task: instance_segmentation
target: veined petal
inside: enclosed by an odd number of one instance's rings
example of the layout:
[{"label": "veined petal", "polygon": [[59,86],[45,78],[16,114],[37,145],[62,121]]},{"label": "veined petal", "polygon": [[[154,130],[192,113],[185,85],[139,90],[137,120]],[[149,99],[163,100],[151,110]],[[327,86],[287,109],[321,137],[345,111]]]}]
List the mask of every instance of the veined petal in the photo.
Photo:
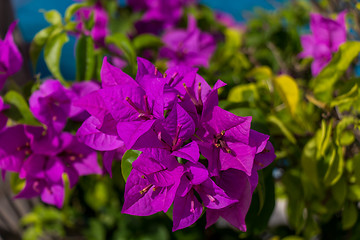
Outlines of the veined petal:
[{"label": "veined petal", "polygon": [[223,189],[218,186],[209,178],[198,186],[195,187],[195,189],[199,194],[202,200],[205,207],[212,209],[219,209],[224,208],[228,206],[237,202],[239,201],[230,197],[225,193]]},{"label": "veined petal", "polygon": [[194,163],[198,162],[200,156],[198,144],[194,141],[193,141],[188,144],[184,146],[178,150],[173,152],[171,155],[174,156],[178,157],[183,158],[190,161]]},{"label": "veined petal", "polygon": [[102,82],[102,87],[104,88],[111,87],[119,85],[125,85],[138,86],[134,79],[133,79],[128,75],[125,73],[120,69],[112,65],[107,61],[107,57],[105,56],[103,60],[103,62],[100,74]]},{"label": "veined petal", "polygon": [[80,142],[82,142],[88,146],[96,150],[103,151],[107,151],[116,149],[123,146],[124,142],[122,141],[118,135],[114,135],[106,134],[105,133],[100,131],[99,129],[101,126],[101,122],[96,118],[92,116],[87,119],[78,130],[76,134]]},{"label": "veined petal", "polygon": [[173,226],[172,231],[174,231],[188,227],[197,221],[200,217],[202,213],[203,209],[203,208],[201,204],[194,195],[193,190],[190,191],[190,192],[183,197],[178,197],[180,196],[175,197],[173,211]]}]

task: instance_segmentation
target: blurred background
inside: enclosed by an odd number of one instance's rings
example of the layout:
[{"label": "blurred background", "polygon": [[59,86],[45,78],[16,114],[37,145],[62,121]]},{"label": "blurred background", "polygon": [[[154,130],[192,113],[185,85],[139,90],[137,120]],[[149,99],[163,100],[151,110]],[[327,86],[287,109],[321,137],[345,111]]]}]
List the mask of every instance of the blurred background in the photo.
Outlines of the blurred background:
[{"label": "blurred background", "polygon": [[[7,26],[15,19],[19,19],[19,27],[22,40],[23,40],[24,48],[29,45],[36,33],[48,25],[43,16],[42,10],[49,11],[47,10],[56,9],[63,15],[67,7],[72,4],[75,0],[48,1],[42,0],[1,0],[0,11],[1,13],[0,32],[3,36],[7,30]],[[275,10],[283,4],[287,0],[258,0],[254,1],[250,0],[201,0],[200,2],[215,10],[226,12],[232,15],[238,22],[244,22],[246,17],[250,15],[255,8],[263,8],[269,10]],[[75,75],[75,62],[74,53],[75,37],[71,37],[69,42],[65,44],[61,60],[61,68],[66,79],[74,79]],[[46,76],[50,74],[43,59],[39,59],[37,67],[37,72],[41,72],[42,76]],[[120,5],[124,6],[126,5],[125,0],[119,1]]]}]

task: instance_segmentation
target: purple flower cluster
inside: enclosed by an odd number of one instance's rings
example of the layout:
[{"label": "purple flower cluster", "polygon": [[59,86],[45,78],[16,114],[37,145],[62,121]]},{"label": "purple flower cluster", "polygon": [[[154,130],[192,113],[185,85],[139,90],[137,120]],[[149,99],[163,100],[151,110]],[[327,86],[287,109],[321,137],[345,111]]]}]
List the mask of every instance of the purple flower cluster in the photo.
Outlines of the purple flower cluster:
[{"label": "purple flower cluster", "polygon": [[184,7],[195,2],[195,0],[139,0],[127,0],[128,5],[136,11],[144,11],[144,14],[141,19],[134,25],[139,33],[152,33],[157,34],[161,32],[165,29],[173,27],[177,24],[181,17],[183,12]]},{"label": "purple flower cluster", "polygon": [[165,45],[165,46],[160,49],[159,56],[162,58],[167,58],[169,67],[172,67],[178,65],[185,65],[194,67],[199,66],[208,67],[210,58],[212,57],[212,55],[216,48],[216,44],[215,40],[211,34],[200,31],[197,27],[195,18],[190,16],[188,20],[188,27],[186,30],[180,29],[173,29],[168,31],[163,35],[162,39]]},{"label": "purple flower cluster", "polygon": [[311,66],[312,74],[315,76],[329,63],[332,57],[332,53],[337,51],[340,45],[346,41],[346,12],[342,12],[338,15],[336,20],[329,18],[324,17],[321,15],[313,12],[310,16],[310,27],[312,34],[305,35],[301,36],[301,43],[303,47],[303,51],[298,56],[302,58],[311,57],[314,59]]},{"label": "purple flower cluster", "polygon": [[71,89],[64,88],[58,80],[47,80],[41,85],[39,90],[34,92],[30,99],[30,108],[33,114],[44,126],[38,126],[18,125],[6,128],[0,132],[0,168],[3,173],[7,171],[18,172],[21,179],[25,179],[26,183],[24,188],[15,198],[28,198],[40,196],[43,202],[55,205],[60,208],[63,204],[64,198],[64,187],[63,174],[67,174],[71,188],[76,185],[80,175],[101,174],[102,171],[97,162],[97,152],[77,140],[76,136],[70,133],[63,131],[67,120],[70,117],[80,120],[85,120],[88,116],[83,110],[72,106],[71,102],[86,94],[100,87],[96,84],[91,82],[75,83]]},{"label": "purple flower cluster", "polygon": [[[81,8],[76,12],[75,16],[77,23],[76,30],[81,33],[92,37],[94,41],[96,49],[105,45],[105,38],[109,32],[108,26],[109,18],[106,11],[102,6],[101,2],[97,1],[95,5],[91,7],[85,7]],[[91,30],[88,30],[84,23],[90,19],[92,12],[94,15],[94,25]]]},{"label": "purple flower cluster", "polygon": [[22,66],[23,60],[20,52],[15,43],[12,35],[17,23],[18,22],[13,22],[10,26],[4,40],[0,39],[0,89],[2,89],[7,78],[20,70]]},{"label": "purple flower cluster", "polygon": [[114,151],[134,149],[142,152],[132,165],[132,169],[125,186],[125,201],[122,212],[127,214],[144,216],[167,210],[173,205],[173,231],[185,228],[195,223],[206,209],[207,227],[215,223],[218,218],[222,217],[242,231],[246,231],[245,217],[250,205],[252,194],[257,185],[258,179],[257,171],[269,165],[276,157],[268,136],[250,129],[251,117],[240,117],[218,107],[218,95],[217,90],[225,84],[220,80],[211,88],[203,78],[197,74],[197,69],[184,66],[175,66],[169,69],[163,74],[147,60],[138,57],[138,70],[135,80],[109,63],[105,57],[101,72],[102,88],[79,99],[75,105],[84,109],[93,116],[86,120],[77,132],[78,139],[96,150],[105,151],[111,156]]}]

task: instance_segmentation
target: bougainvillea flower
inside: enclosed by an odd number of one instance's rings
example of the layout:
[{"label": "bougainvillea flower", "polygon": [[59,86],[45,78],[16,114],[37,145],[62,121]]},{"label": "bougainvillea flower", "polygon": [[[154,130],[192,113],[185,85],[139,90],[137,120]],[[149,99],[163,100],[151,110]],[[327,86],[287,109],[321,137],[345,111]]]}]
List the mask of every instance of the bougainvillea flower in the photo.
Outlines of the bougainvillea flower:
[{"label": "bougainvillea flower", "polygon": [[88,146],[96,150],[101,151],[110,151],[121,147],[125,144],[119,137],[116,130],[116,125],[114,123],[115,131],[103,131],[101,122],[95,117],[91,116],[84,122],[77,132],[77,136],[80,142],[82,142]]},{"label": "bougainvillea flower", "polygon": [[[72,84],[71,88],[69,89],[74,93],[75,93],[71,100],[74,102],[78,100],[80,98],[90,93],[99,89],[100,89],[100,85],[98,83],[91,81],[86,81],[84,82],[79,82]],[[72,104],[70,110],[69,116],[72,120],[76,121],[80,121],[82,122],[86,120],[90,115],[84,110],[81,108],[77,107]]]},{"label": "bougainvillea flower", "polygon": [[[116,86],[117,87],[103,89],[99,91],[100,94],[104,100],[105,104],[113,117],[117,122],[117,128],[119,136],[124,142],[127,148],[135,147],[134,146],[141,136],[150,131],[159,119],[163,119],[163,102],[159,94],[155,99],[149,95],[140,87]],[[152,142],[149,139],[148,142]]]},{"label": "bougainvillea flower", "polygon": [[26,180],[25,188],[14,198],[31,198],[39,196],[43,202],[53,205],[59,208],[63,206],[65,190],[64,189],[64,183],[61,181],[53,182],[46,178],[30,178]]},{"label": "bougainvillea flower", "polygon": [[92,8],[90,7],[83,7],[76,11],[75,14],[75,19],[77,23],[76,28],[77,32],[75,34],[80,37],[80,33],[84,33],[82,34],[89,35],[90,33],[90,31],[86,29],[86,25],[85,22],[89,20],[92,12]]},{"label": "bougainvillea flower", "polygon": [[173,202],[183,171],[183,167],[176,161],[174,157],[170,158],[171,162],[167,157],[167,166],[161,164],[164,160],[159,161],[158,157],[162,154],[153,155],[145,152],[141,154],[135,162],[133,162],[133,168],[127,180],[125,187],[125,195],[124,197],[125,201],[123,206],[122,213],[143,216],[151,215],[160,211],[167,212]]},{"label": "bougainvillea flower", "polygon": [[253,130],[250,130],[250,137],[251,145],[253,145],[257,146],[256,154],[255,157],[254,161],[253,170],[257,171],[262,169],[266,167],[273,162],[276,157],[273,146],[272,145],[269,140],[269,136],[258,132]]},{"label": "bougainvillea flower", "polygon": [[200,152],[209,160],[209,170],[212,175],[217,175],[219,170],[223,171],[232,168],[244,171],[247,175],[251,175],[254,159],[256,152],[256,146],[253,146],[249,141],[251,117],[240,117],[216,106],[213,111],[211,120],[203,124],[207,132],[203,132],[200,128],[197,134],[205,141],[198,141]]},{"label": "bougainvillea flower", "polygon": [[25,158],[31,154],[30,139],[25,132],[25,128],[23,124],[7,128],[0,132],[0,169],[8,171],[19,172],[25,159]]},{"label": "bougainvillea flower", "polygon": [[188,24],[188,28],[185,30],[179,29],[175,29],[167,31],[164,35],[162,39],[165,45],[165,46],[161,48],[159,53],[160,57],[168,59],[168,63],[169,67],[178,65],[197,66],[201,66],[208,67],[210,59],[214,51],[215,51],[216,45],[214,38],[209,34],[201,31],[196,25],[196,21],[193,17],[189,17]]},{"label": "bougainvillea flower", "polygon": [[107,12],[106,11],[102,6],[99,0],[95,5],[94,10],[94,25],[91,31],[91,35],[94,40],[96,49],[97,48],[102,47],[105,45],[105,37],[109,34],[108,25],[108,21],[109,21]]},{"label": "bougainvillea flower", "polygon": [[135,80],[125,73],[119,68],[114,66],[109,63],[107,57],[104,57],[102,66],[100,74],[102,82],[102,88],[112,87],[114,86],[121,85],[125,85],[138,86],[138,84],[134,81]]},{"label": "bougainvillea flower", "polygon": [[62,176],[64,172],[68,175],[70,182],[70,187],[74,186],[78,180],[79,176],[93,174],[101,174],[102,171],[98,165],[96,152],[85,145],[77,141],[76,137],[68,133],[63,133],[56,135],[49,135],[47,130],[40,126],[17,125],[12,127],[7,128],[0,132],[0,167],[2,174],[6,171],[19,172],[19,177],[26,180],[26,187],[15,197],[20,198],[28,198],[36,196],[40,196],[44,202],[55,205],[60,208],[63,204],[64,190]]},{"label": "bougainvillea flower", "polygon": [[[197,74],[198,69],[181,65],[170,68],[163,75],[151,62],[138,57],[138,71],[135,79],[113,66],[104,58],[101,74],[102,82],[102,89],[96,90],[76,101],[76,105],[87,110],[92,116],[84,122],[77,134],[79,139],[95,149],[105,151],[103,155],[104,167],[110,174],[113,159],[118,153],[122,155],[126,149],[141,150],[141,154],[132,164],[132,169],[125,186],[125,201],[122,212],[128,214],[146,216],[162,211],[166,212],[173,203],[173,231],[184,228],[196,222],[204,211],[210,211],[207,217],[209,226],[222,216],[232,224],[242,230],[246,229],[244,220],[250,204],[252,194],[257,185],[258,179],[257,171],[270,164],[275,157],[273,148],[269,141],[269,136],[250,130],[251,117],[239,117],[218,107],[218,89],[226,84],[219,80],[212,89],[202,77]],[[237,178],[230,184],[226,184],[232,177]],[[200,159],[200,151],[206,160]],[[237,184],[243,184],[233,191]]]},{"label": "bougainvillea flower", "polygon": [[328,63],[332,57],[332,53],[337,51],[339,47],[342,43],[346,41],[346,12],[341,12],[335,20],[328,18],[316,13],[312,13],[310,16],[310,27],[312,34],[305,35],[301,36],[301,42],[303,47],[303,51],[298,56],[302,58],[311,57],[314,59],[311,67],[313,76],[316,76]]},{"label": "bougainvillea flower", "polygon": [[7,33],[4,39],[5,40],[0,39],[0,53],[1,51],[0,58],[0,89],[2,89],[6,79],[11,75],[12,75],[20,70],[22,66],[23,60],[20,52],[15,43],[12,35],[17,23],[16,21],[10,25]]},{"label": "bougainvillea flower", "polygon": [[124,145],[114,150],[109,151],[105,151],[103,154],[103,168],[112,178],[112,163],[115,161],[121,161],[122,158],[126,151],[126,149]]},{"label": "bougainvillea flower", "polygon": [[168,69],[164,74],[166,83],[164,87],[164,103],[165,109],[171,109],[174,103],[179,102],[180,106],[184,108],[193,119],[197,128],[200,120],[207,121],[214,107],[218,105],[218,95],[217,90],[221,87],[227,85],[219,79],[212,89],[207,82],[197,73],[198,69],[185,66],[176,66]]},{"label": "bougainvillea flower", "polygon": [[127,0],[127,4],[135,11],[137,11],[146,10],[148,7],[147,0]]},{"label": "bougainvillea flower", "polygon": [[224,208],[238,201],[230,197],[218,186],[210,179],[207,169],[201,164],[193,164],[189,162],[185,164],[186,168],[183,175],[174,201],[173,216],[173,231],[187,227],[194,223],[201,215],[203,208],[200,202],[195,196],[195,190],[199,195],[204,205],[204,206],[210,209],[219,209]]},{"label": "bougainvillea flower", "polygon": [[200,156],[198,147],[196,142],[191,142],[183,146],[185,142],[186,142],[192,137],[195,132],[195,123],[187,112],[178,104],[176,104],[171,111],[162,124],[163,130],[158,132],[158,137],[164,144],[164,148],[170,152],[172,156],[180,157],[193,162],[197,162]]},{"label": "bougainvillea flower", "polygon": [[[47,134],[47,133],[43,128],[26,126],[25,128],[27,137],[28,136],[30,140],[29,144],[30,146],[31,154],[30,156],[34,155],[46,157],[50,159],[54,158],[63,165],[63,172],[68,174],[70,182],[70,187],[74,186],[78,180],[79,176],[94,174],[101,174],[102,172],[97,162],[97,155],[95,151],[84,144],[79,142],[76,137],[69,133],[63,132],[55,136]],[[21,169],[23,173],[27,169]]]},{"label": "bougainvillea flower", "polygon": [[172,1],[162,0],[146,0],[142,1],[136,0],[128,0],[129,5],[136,10],[145,10],[145,12],[141,19],[134,25],[139,33],[150,33],[159,34],[165,29],[175,26],[180,19],[182,14],[182,8],[185,4],[181,1],[177,0]]},{"label": "bougainvillea flower", "polygon": [[97,159],[97,153],[93,150],[87,146],[77,140],[76,137],[69,133],[62,133],[63,145],[63,150],[58,155],[62,163],[64,168],[64,172],[68,175],[71,188],[75,186],[80,176],[95,174],[101,174],[102,171],[98,164]]},{"label": "bougainvillea flower", "polygon": [[62,178],[62,174],[64,171],[63,166],[59,160],[55,157],[50,157],[43,155],[33,154],[27,158],[20,172],[20,178],[26,178],[26,183],[25,187],[15,198],[30,198],[36,196],[40,196],[43,202],[54,205],[61,209],[63,204],[64,196],[64,186]]},{"label": "bougainvillea flower", "polygon": [[242,231],[246,231],[245,217],[250,205],[253,191],[251,185],[257,186],[257,180],[251,184],[248,176],[241,171],[234,169],[230,169],[220,172],[219,177],[216,177],[216,184],[224,190],[227,195],[239,201],[221,209],[208,209],[206,213],[206,217],[207,221],[206,228],[210,226],[215,223],[220,216],[226,220],[230,223],[235,227]]},{"label": "bougainvillea flower", "polygon": [[[105,38],[109,33],[108,25],[109,19],[108,15],[106,11],[103,7],[100,1],[97,1],[94,6],[80,8],[75,14],[75,18],[78,23],[76,27],[77,32],[76,34],[77,36],[79,32],[87,36],[91,36],[93,39],[95,44],[95,48],[103,47],[105,44]],[[94,22],[92,28],[87,30],[85,22],[90,20],[93,13]]]},{"label": "bougainvillea flower", "polygon": [[65,126],[68,117],[70,113],[72,100],[75,94],[71,91],[64,88],[58,80],[46,80],[40,87],[39,91],[35,91],[29,99],[30,109],[34,115],[38,120],[44,124],[51,130],[55,130],[55,132],[60,132]]}]

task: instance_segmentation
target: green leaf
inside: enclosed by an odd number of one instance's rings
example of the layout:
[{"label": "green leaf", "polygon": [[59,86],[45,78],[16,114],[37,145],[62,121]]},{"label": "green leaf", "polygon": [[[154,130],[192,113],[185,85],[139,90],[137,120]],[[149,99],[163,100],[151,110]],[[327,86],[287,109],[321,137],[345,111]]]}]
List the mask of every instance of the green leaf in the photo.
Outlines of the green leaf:
[{"label": "green leaf", "polygon": [[308,141],[303,150],[301,158],[301,165],[304,171],[304,172],[308,177],[313,185],[317,188],[319,188],[317,161],[316,156],[317,149],[316,142],[315,138],[314,138],[309,141]]},{"label": "green leaf", "polygon": [[269,130],[268,130],[265,117],[261,110],[258,108],[236,108],[234,109],[230,109],[229,111],[234,114],[238,116],[243,116],[241,117],[247,116],[251,116],[252,118],[251,125],[251,129],[264,133],[268,133]]},{"label": "green leaf", "polygon": [[331,186],[335,184],[340,178],[342,175],[344,167],[344,161],[342,153],[342,149],[339,147],[337,148],[333,148],[332,152],[330,156],[329,165],[324,178],[324,182],[326,186]]},{"label": "green leaf", "polygon": [[356,222],[358,217],[358,212],[357,208],[354,203],[348,202],[349,203],[345,204],[342,216],[342,228],[345,230],[352,228]]},{"label": "green leaf", "polygon": [[333,119],[332,118],[328,124],[327,124],[325,120],[323,119],[321,123],[321,128],[320,132],[318,131],[316,135],[316,141],[317,149],[316,158],[324,157],[327,149],[328,149],[331,137],[333,123]]},{"label": "green leaf", "polygon": [[77,11],[81,8],[88,6],[88,4],[86,3],[75,3],[71,5],[66,9],[64,19],[65,17],[65,21],[68,22],[72,19],[71,18],[75,13]]},{"label": "green leaf", "polygon": [[241,34],[237,30],[229,28],[227,28],[224,33],[225,35],[225,43],[224,50],[222,53],[222,57],[226,57],[224,58],[226,59],[234,55],[240,47],[242,43],[242,39]]},{"label": "green leaf", "polygon": [[[274,209],[275,205],[275,191],[274,180],[272,174],[273,168],[267,167],[261,171],[263,176],[263,184],[261,187],[264,192],[260,193],[262,196],[259,195],[259,189],[254,192],[250,208],[246,217],[246,221],[248,229],[248,231],[254,233],[259,234],[263,233],[266,228],[267,230],[268,223]],[[260,209],[261,205],[261,201],[263,201],[263,206],[261,210]],[[261,200],[262,197],[265,200]]]},{"label": "green leaf", "polygon": [[326,151],[328,148],[330,141],[332,131],[333,127],[333,119],[331,119],[327,127],[326,134],[322,142],[322,144],[320,150],[321,155],[324,156]]},{"label": "green leaf", "polygon": [[66,33],[62,32],[52,36],[48,40],[45,46],[44,52],[44,56],[46,64],[53,76],[59,80],[65,85],[67,85],[60,71],[60,61],[62,48],[65,43],[68,42],[69,39]]},{"label": "green leaf", "polygon": [[342,104],[354,101],[358,96],[359,94],[359,89],[357,84],[355,84],[350,90],[350,91],[344,94],[337,97],[333,100],[331,101],[330,106],[333,107]]},{"label": "green leaf", "polygon": [[351,201],[355,202],[360,200],[360,186],[358,185],[349,185],[348,191],[347,194],[347,199],[349,199]]},{"label": "green leaf", "polygon": [[105,240],[106,238],[106,229],[104,225],[103,225],[101,221],[93,218],[94,219],[90,219],[89,224],[90,222],[90,226],[87,228],[86,229],[85,236],[86,234],[86,239],[91,240]]},{"label": "green leaf", "polygon": [[285,172],[283,176],[282,181],[285,187],[288,198],[288,204],[287,209],[289,224],[294,228],[298,234],[303,228],[305,223],[304,216],[305,201],[304,200],[304,193],[301,181],[301,174],[299,169],[294,168]]},{"label": "green leaf", "polygon": [[62,25],[62,17],[60,13],[58,11],[54,10],[52,10],[44,12],[44,16],[46,21],[53,25]]},{"label": "green leaf", "polygon": [[335,84],[346,71],[349,67],[353,60],[359,55],[360,51],[360,42],[354,41],[350,41],[343,43],[340,47],[338,51],[334,56],[329,64],[321,71],[319,75],[312,80],[311,85],[314,91],[315,98],[321,101],[328,103],[332,100],[332,96]]},{"label": "green leaf", "polygon": [[96,63],[94,47],[94,42],[91,36],[88,36],[82,35],[78,40],[76,47],[76,68],[77,70],[76,75],[76,79],[81,81],[84,80],[91,80],[93,77],[95,69],[95,63]]},{"label": "green leaf", "polygon": [[266,80],[270,80],[272,77],[272,71],[269,67],[265,66],[260,66],[262,67],[257,67],[250,71],[246,76],[248,78],[254,78],[258,81]]},{"label": "green leaf", "polygon": [[144,49],[145,48],[160,47],[164,44],[163,43],[159,37],[151,34],[141,34],[133,39],[133,44],[136,50]]},{"label": "green leaf", "polygon": [[257,188],[256,188],[259,198],[259,206],[258,215],[261,212],[264,206],[265,200],[266,195],[264,178],[263,173],[262,171],[259,171],[258,178],[259,179]]},{"label": "green leaf", "polygon": [[99,181],[92,185],[91,191],[86,192],[86,201],[87,203],[92,209],[97,210],[104,208],[108,203],[109,201],[110,190],[109,189],[109,185],[102,181]]},{"label": "green leaf", "polygon": [[173,203],[165,214],[172,220],[173,220]]},{"label": "green leaf", "polygon": [[25,179],[21,179],[19,178],[19,174],[15,173],[11,173],[10,182],[10,186],[13,193],[16,194],[23,190],[23,189],[25,186]]},{"label": "green leaf", "polygon": [[339,205],[339,206],[343,205],[344,202],[346,198],[347,194],[347,184],[345,178],[346,177],[341,177],[337,183],[333,185],[331,189],[333,196],[335,200]]},{"label": "green leaf", "polygon": [[259,95],[257,89],[257,85],[253,83],[248,83],[250,84],[240,85],[236,86],[231,89],[228,95],[228,100],[232,102],[254,102],[258,100],[259,99]]},{"label": "green leaf", "polygon": [[336,127],[335,136],[336,136],[335,139],[337,145],[340,146],[347,146],[351,144],[355,139],[355,137],[353,132],[353,127],[351,127],[352,129],[347,129],[347,128],[355,123],[355,121],[354,117],[344,117],[338,124]]},{"label": "green leaf", "polygon": [[274,78],[274,84],[282,100],[288,108],[289,109],[291,114],[294,116],[296,112],[298,103],[299,101],[299,89],[296,82],[293,78],[289,76],[284,74],[285,75],[281,75]]},{"label": "green leaf", "polygon": [[121,161],[121,167],[122,175],[126,183],[128,176],[129,176],[132,169],[132,163],[138,158],[141,153],[140,151],[133,150],[129,150],[125,152]]},{"label": "green leaf", "polygon": [[293,135],[287,128],[282,121],[275,116],[273,115],[271,115],[267,117],[268,122],[272,123],[277,126],[280,130],[286,137],[291,143],[296,144],[296,139]]},{"label": "green leaf", "polygon": [[106,43],[111,44],[115,44],[118,48],[122,50],[126,58],[133,70],[134,75],[136,71],[135,61],[136,63],[136,53],[134,48],[131,42],[128,37],[124,34],[120,33],[116,33],[116,34],[109,36],[106,39]]},{"label": "green leaf", "polygon": [[12,91],[7,92],[5,96],[4,97],[4,101],[7,103],[11,105],[11,107],[9,111],[11,111],[13,107],[16,107],[18,111],[21,115],[22,119],[17,122],[32,125],[39,125],[39,123],[33,116],[26,101],[20,93],[10,90]]},{"label": "green leaf", "polygon": [[354,173],[356,180],[357,185],[359,185],[360,187],[360,154],[356,154],[353,158],[353,165]]},{"label": "green leaf", "polygon": [[35,36],[31,43],[30,48],[30,58],[34,69],[36,68],[37,62],[41,52],[46,42],[54,30],[55,28],[54,26],[50,26],[50,27],[45,28],[38,32]]}]

